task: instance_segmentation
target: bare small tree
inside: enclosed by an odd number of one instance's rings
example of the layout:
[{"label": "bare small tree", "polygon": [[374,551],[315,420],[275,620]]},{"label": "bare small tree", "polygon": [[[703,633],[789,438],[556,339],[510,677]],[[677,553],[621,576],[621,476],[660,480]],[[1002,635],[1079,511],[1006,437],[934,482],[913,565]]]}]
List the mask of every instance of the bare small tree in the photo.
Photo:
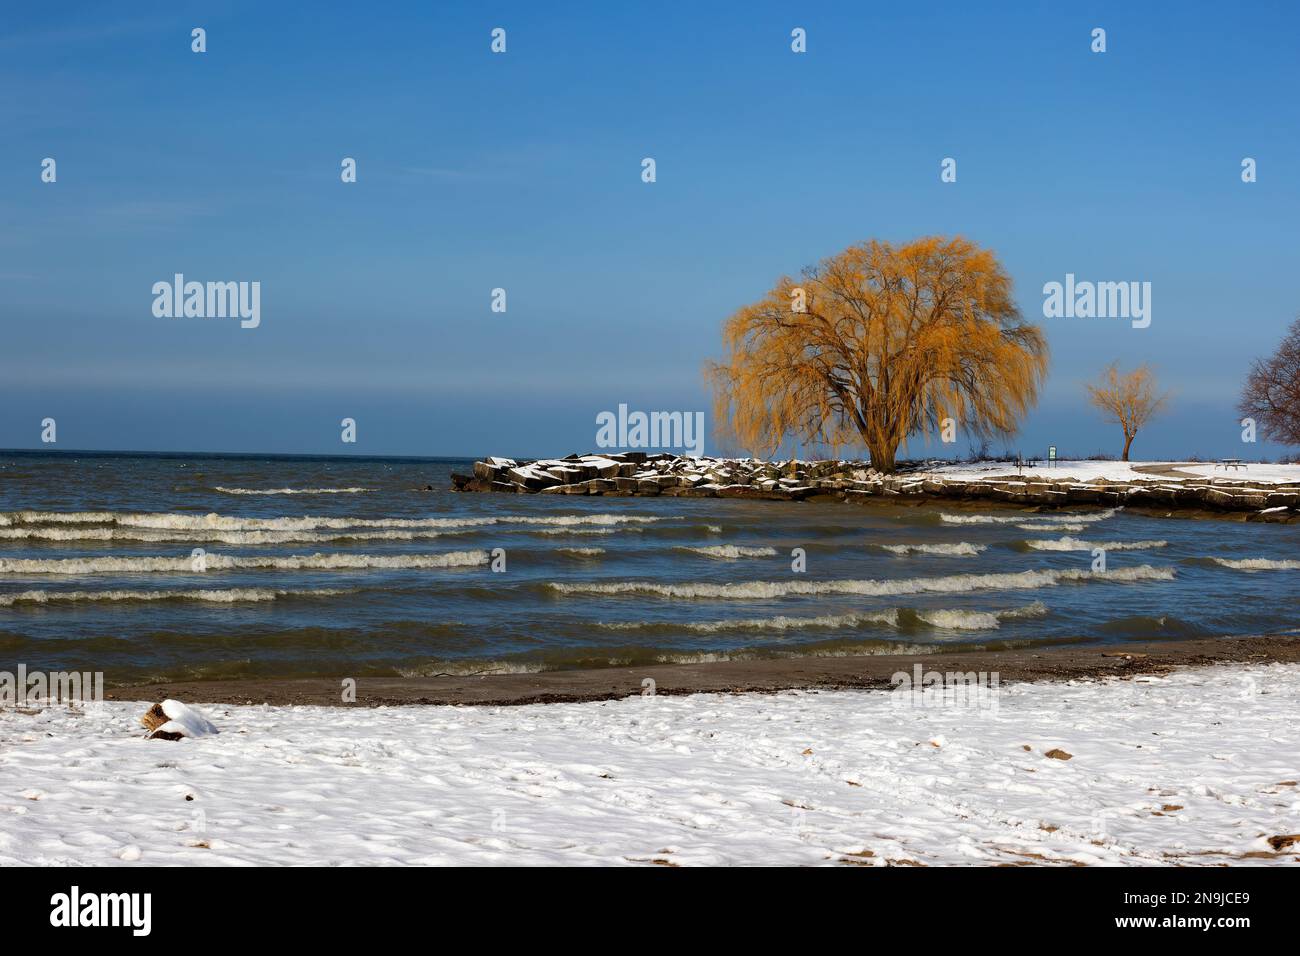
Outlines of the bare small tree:
[{"label": "bare small tree", "polygon": [[1253,364],[1244,387],[1238,409],[1242,416],[1255,419],[1264,438],[1286,445],[1300,445],[1300,317],[1293,322],[1274,355],[1266,359],[1257,359]]},{"label": "bare small tree", "polygon": [[1122,460],[1128,462],[1130,449],[1138,430],[1167,406],[1167,395],[1156,396],[1154,371],[1145,364],[1128,373],[1120,373],[1117,363],[1113,363],[1104,371],[1101,384],[1087,386],[1090,402],[1107,416],[1107,420],[1121,425],[1125,438]]}]

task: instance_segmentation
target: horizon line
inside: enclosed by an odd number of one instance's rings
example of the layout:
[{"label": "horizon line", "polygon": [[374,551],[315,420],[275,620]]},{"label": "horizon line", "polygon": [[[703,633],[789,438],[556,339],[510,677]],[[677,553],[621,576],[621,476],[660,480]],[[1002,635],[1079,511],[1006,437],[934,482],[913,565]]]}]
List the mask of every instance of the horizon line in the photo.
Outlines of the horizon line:
[{"label": "horizon line", "polygon": [[80,455],[111,456],[223,457],[270,458],[298,458],[356,460],[374,460],[378,459],[428,461],[473,461],[475,456],[463,455],[364,454],[340,454],[305,452],[217,451],[199,451],[187,450],[167,451],[136,449],[69,449],[47,448],[0,448],[0,454],[51,455],[73,456]]},{"label": "horizon line", "polygon": [[[134,449],[63,449],[38,448],[0,448],[0,454],[69,456],[205,458],[323,459],[345,461],[369,460],[427,462],[475,462],[491,457],[503,457],[518,461],[532,461],[554,458],[559,461],[564,456],[501,456],[384,454],[340,454],[301,452],[219,451],[165,451]],[[949,461],[954,463],[988,461],[1015,461],[1014,457],[993,455],[978,459],[969,455],[946,458],[931,456],[898,459],[900,463],[909,462]],[[1191,455],[1179,458],[1161,457],[1133,460],[1139,463],[1212,463],[1223,459],[1213,456]],[[1058,457],[1056,461],[1120,461],[1120,457],[1097,451],[1088,455]],[[675,452],[671,449],[611,449],[584,453],[589,456],[642,450],[687,456],[687,452]],[[1276,462],[1266,456],[1239,459],[1246,463],[1273,464],[1292,456],[1282,453]],[[715,454],[700,457],[718,459],[756,458],[742,453]],[[865,461],[867,459],[835,457],[815,460]]]}]

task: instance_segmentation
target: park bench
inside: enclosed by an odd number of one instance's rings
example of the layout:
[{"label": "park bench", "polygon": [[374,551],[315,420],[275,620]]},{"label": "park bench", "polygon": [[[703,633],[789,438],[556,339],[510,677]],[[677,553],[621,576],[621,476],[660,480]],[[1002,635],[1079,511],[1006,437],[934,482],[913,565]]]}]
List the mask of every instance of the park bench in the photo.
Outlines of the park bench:
[{"label": "park bench", "polygon": [[1241,459],[1232,458],[1220,459],[1216,464],[1215,469],[1223,467],[1225,471],[1230,468],[1241,469],[1247,467]]}]

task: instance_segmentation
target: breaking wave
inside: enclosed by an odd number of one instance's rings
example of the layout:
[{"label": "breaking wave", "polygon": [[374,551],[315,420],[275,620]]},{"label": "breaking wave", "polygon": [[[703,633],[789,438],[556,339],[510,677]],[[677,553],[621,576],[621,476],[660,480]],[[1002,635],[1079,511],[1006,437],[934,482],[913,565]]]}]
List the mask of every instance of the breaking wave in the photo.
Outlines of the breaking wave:
[{"label": "breaking wave", "polygon": [[940,517],[943,522],[951,524],[1017,524],[1031,521],[1036,524],[1045,524],[1055,527],[1063,523],[1074,524],[1099,522],[1110,518],[1123,509],[1113,508],[1102,511],[1085,513],[1081,512],[1072,512],[1056,514],[1036,514],[1029,516],[1022,514],[1012,516],[1000,515],[961,515],[942,513]]},{"label": "breaking wave", "polygon": [[549,669],[545,664],[495,661],[474,659],[448,662],[440,662],[414,667],[398,667],[394,669],[399,676],[407,678],[422,678],[434,676],[484,676],[521,675],[539,673]]},{"label": "breaking wave", "polygon": [[1250,572],[1265,570],[1300,570],[1300,560],[1256,558],[1239,559],[1211,558],[1213,562],[1225,567]]},{"label": "breaking wave", "polygon": [[768,618],[758,618],[712,621],[662,622],[602,622],[595,625],[601,628],[624,631],[649,630],[681,630],[704,633],[713,633],[723,631],[779,631],[810,628],[850,628],[873,624],[897,626],[899,613],[895,608],[871,613],[800,617],[780,615]]},{"label": "breaking wave", "polygon": [[398,529],[455,529],[517,524],[545,527],[612,526],[658,522],[660,517],[604,514],[551,516],[521,515],[451,518],[430,517],[413,519],[387,518],[284,517],[262,518],[225,516],[214,513],[201,516],[175,513],[70,512],[19,511],[4,515],[5,523],[38,524],[102,524],[116,527],[171,530],[287,532],[361,528]]},{"label": "breaking wave", "polygon": [[777,554],[776,549],[771,547],[751,547],[731,545],[717,545],[713,546],[679,546],[673,550],[690,552],[710,557],[724,559],[735,559],[751,557],[771,557]]},{"label": "breaking wave", "polygon": [[[611,535],[616,533],[615,529],[595,528],[569,530],[561,529],[547,529],[527,532],[534,535],[551,536],[579,536],[602,535]],[[641,532],[641,528],[626,528],[617,530]]]},{"label": "breaking wave", "polygon": [[229,488],[217,485],[214,490],[224,494],[237,495],[311,495],[334,494],[350,494],[371,492],[376,489],[358,487],[336,488],[312,488],[296,489],[290,488],[268,489],[255,489]]},{"label": "breaking wave", "polygon": [[1140,565],[1098,572],[1079,570],[1038,570],[1004,573],[954,575],[939,577],[886,580],[791,581],[719,583],[664,584],[652,582],[596,582],[574,583],[552,582],[545,586],[561,594],[647,594],[671,598],[719,599],[770,599],[793,595],[847,594],[869,596],[883,596],[928,593],[957,593],[981,590],[1010,590],[1052,587],[1064,582],[1129,582],[1174,580],[1173,568]]},{"label": "breaking wave", "polygon": [[[342,553],[293,556],[237,556],[208,553],[201,559],[207,571],[255,569],[299,570],[410,569],[454,568],[486,564],[489,560],[487,551],[475,550],[440,554],[376,555]],[[56,574],[71,575],[109,573],[205,573],[192,556],[174,557],[142,557],[136,556],[51,559],[0,559],[0,573],[21,574]]]},{"label": "breaking wave", "polygon": [[912,612],[919,621],[937,628],[952,630],[981,630],[998,629],[1002,620],[1033,618],[1045,616],[1048,612],[1047,607],[1039,601],[1032,604],[1018,608],[994,611],[983,611],[964,609],[926,609]]},{"label": "breaking wave", "polygon": [[79,602],[194,601],[221,603],[262,602],[291,598],[324,597],[353,593],[348,589],[325,589],[284,590],[256,588],[233,588],[228,589],[159,590],[155,591],[123,590],[91,591],[56,591],[34,590],[0,595],[0,608],[28,604],[48,605],[52,603]]},{"label": "breaking wave", "polygon": [[879,545],[882,549],[898,555],[919,554],[942,556],[974,556],[986,550],[986,546],[962,542],[959,543]]},{"label": "breaking wave", "polygon": [[805,617],[781,615],[770,617],[712,621],[693,621],[678,623],[656,622],[625,622],[599,623],[597,627],[622,631],[649,630],[659,631],[682,630],[700,633],[713,633],[727,631],[779,631],[813,629],[842,629],[876,625],[898,628],[918,623],[942,629],[976,630],[997,629],[1002,620],[1043,616],[1048,613],[1045,604],[1036,602],[1025,607],[989,612],[958,609],[887,609],[873,612]]},{"label": "breaking wave", "polygon": [[1098,549],[1109,551],[1146,550],[1166,547],[1169,542],[1162,540],[1155,540],[1124,542],[1093,542],[1066,536],[1057,539],[1028,540],[1024,543],[1033,550],[1062,551],[1091,551]]},{"label": "breaking wave", "polygon": [[0,540],[97,541],[133,541],[155,543],[215,543],[245,545],[307,543],[328,543],[352,541],[411,541],[472,534],[475,529],[421,530],[359,530],[332,532],[298,531],[218,530],[153,529],[137,528],[75,526],[71,527],[0,527]]}]

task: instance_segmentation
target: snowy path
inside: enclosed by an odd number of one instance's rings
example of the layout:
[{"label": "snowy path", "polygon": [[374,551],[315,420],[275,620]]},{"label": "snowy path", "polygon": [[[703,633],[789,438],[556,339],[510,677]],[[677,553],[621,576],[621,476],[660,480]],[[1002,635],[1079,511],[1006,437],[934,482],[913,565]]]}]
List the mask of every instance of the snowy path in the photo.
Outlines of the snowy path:
[{"label": "snowy path", "polygon": [[[205,710],[222,730],[219,736],[175,743],[142,740],[137,722],[144,705],[107,704],[80,717],[54,710],[35,716],[0,710],[0,864],[579,863],[782,864],[863,863],[1295,863],[1300,845],[1275,853],[1266,838],[1300,832],[1300,665],[1184,670],[1164,679],[1003,686],[996,712],[956,707],[910,708],[884,691],[636,698],[616,702],[495,708],[415,707],[372,709],[213,707]],[[1073,755],[1071,760],[1047,758],[1054,747]]]},{"label": "snowy path", "polygon": [[1139,482],[1165,476],[1177,481],[1196,481],[1202,479],[1217,479],[1264,485],[1300,482],[1300,464],[1247,463],[1244,467],[1227,469],[1212,462],[1135,462],[1076,460],[1060,460],[1051,464],[1040,461],[1036,466],[1017,469],[1014,463],[1000,462],[977,462],[935,463],[929,467],[910,473],[908,477],[924,477],[968,479],[988,478],[997,476],[1019,478],[1031,477],[1044,480]]}]

